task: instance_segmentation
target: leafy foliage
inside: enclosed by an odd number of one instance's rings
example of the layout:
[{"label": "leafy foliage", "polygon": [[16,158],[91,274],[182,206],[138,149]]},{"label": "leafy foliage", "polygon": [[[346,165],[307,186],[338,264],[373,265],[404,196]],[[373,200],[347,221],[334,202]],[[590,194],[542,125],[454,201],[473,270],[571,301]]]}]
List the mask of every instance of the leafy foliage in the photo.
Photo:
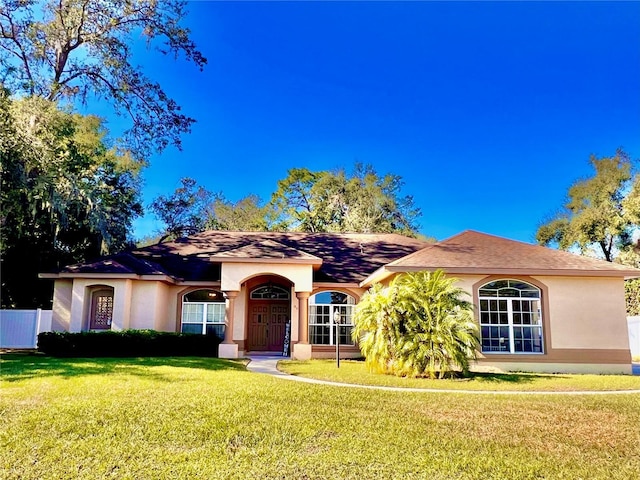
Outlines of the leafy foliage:
[{"label": "leafy foliage", "polygon": [[158,242],[170,239],[175,239],[202,231],[207,223],[207,209],[213,195],[201,186],[197,186],[196,181],[188,176],[180,180],[181,185],[169,196],[162,195],[153,200],[150,206],[155,215],[165,224],[165,230]]},{"label": "leafy foliage", "polygon": [[[640,315],[640,279],[630,279],[625,281],[625,295],[627,315],[632,316]],[[622,250],[614,260],[617,263],[638,268],[640,268],[640,246],[636,243],[635,243]]]},{"label": "leafy foliage", "polygon": [[627,315],[632,316],[636,316],[640,315],[640,279],[634,279],[630,280],[625,280],[625,295]]},{"label": "leafy foliage", "polygon": [[456,368],[468,373],[470,359],[474,359],[478,344],[476,323],[473,318],[471,303],[460,298],[466,293],[455,286],[456,278],[446,277],[443,271],[401,274],[394,278],[388,286],[374,285],[363,297],[355,310],[353,338],[357,341],[369,367],[382,373],[413,377],[426,375],[432,378],[442,378]]},{"label": "leafy foliage", "polygon": [[160,151],[170,144],[180,147],[180,135],[189,131],[194,120],[181,113],[179,105],[166,94],[159,84],[147,78],[138,66],[132,63],[132,39],[140,34],[162,54],[175,56],[182,55],[202,70],[207,61],[189,38],[189,30],[179,25],[185,14],[186,2],[178,0],[40,0],[5,0],[0,11],[0,66],[5,74],[1,81],[13,92],[53,100],[78,100],[84,102],[91,98],[103,98],[111,103],[116,113],[130,116],[132,126],[127,135],[127,147],[141,159],[149,156],[153,145]]},{"label": "leafy foliage", "polygon": [[270,228],[270,220],[272,216],[272,211],[269,205],[261,205],[261,199],[256,195],[249,195],[241,199],[236,202],[232,202],[224,198],[223,194],[218,194],[210,208],[212,214],[206,227],[220,230],[235,231],[268,231]]},{"label": "leafy foliage", "polygon": [[325,171],[313,172],[305,168],[291,169],[287,177],[278,182],[278,189],[272,196],[272,204],[281,226],[289,230],[312,232],[398,233],[415,235],[417,228],[415,222],[421,211],[414,206],[412,196],[400,197],[400,191],[403,183],[400,176],[389,174],[380,177],[371,165],[356,164],[353,172],[350,176],[343,170],[332,172]]},{"label": "leafy foliage", "polygon": [[102,254],[115,252],[129,244],[128,234],[134,218],[143,212],[138,197],[138,173],[141,165],[128,155],[109,147],[100,118],[70,113],[61,109],[53,102],[36,97],[12,101],[4,90],[0,95],[0,163],[2,182],[0,194],[2,274],[2,307],[27,308],[51,305],[51,287],[38,282],[38,273],[53,270],[64,265],[80,262]]},{"label": "leafy foliage", "polygon": [[640,179],[633,174],[631,160],[624,151],[618,150],[613,157],[598,158],[592,156],[590,161],[596,173],[593,177],[576,182],[569,190],[567,203],[557,215],[547,223],[540,226],[536,235],[539,243],[544,245],[557,244],[562,250],[577,247],[584,253],[596,247],[607,261],[613,261],[617,251],[627,248],[630,244],[633,231],[638,225],[640,218]]},{"label": "leafy foliage", "polygon": [[244,231],[277,231],[395,233],[417,236],[415,220],[421,213],[414,207],[412,197],[398,197],[402,182],[399,176],[388,174],[381,178],[371,167],[357,164],[351,177],[341,170],[335,173],[327,172],[313,172],[305,168],[291,169],[286,178],[278,182],[278,189],[273,195],[270,203],[264,204],[257,195],[251,194],[235,202],[230,201],[221,193],[213,194],[200,186],[193,179],[185,178],[181,180],[182,184],[171,196],[159,196],[151,203],[151,209],[166,227],[161,240],[195,233],[204,229]]}]

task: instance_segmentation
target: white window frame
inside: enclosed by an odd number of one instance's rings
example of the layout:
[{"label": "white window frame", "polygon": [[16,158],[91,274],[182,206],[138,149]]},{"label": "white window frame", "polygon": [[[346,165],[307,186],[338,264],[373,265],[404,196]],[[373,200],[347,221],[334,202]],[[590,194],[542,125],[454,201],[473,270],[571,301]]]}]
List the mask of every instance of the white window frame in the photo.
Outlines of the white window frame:
[{"label": "white window frame", "polygon": [[[207,334],[207,325],[225,325],[225,314],[226,302],[215,302],[195,301],[189,302],[185,301],[185,296],[195,292],[192,291],[187,293],[182,296],[181,326],[180,331],[184,333],[183,328],[184,325],[201,325],[201,334]],[[192,313],[187,311],[189,306],[202,306],[202,311],[198,321],[185,321],[185,313]],[[212,319],[212,321],[208,321],[209,315]]]},{"label": "white window frame", "polygon": [[[481,342],[480,348],[483,354],[493,355],[498,354],[521,355],[541,355],[545,353],[544,342],[544,329],[542,313],[542,303],[541,292],[539,288],[523,280],[511,279],[497,279],[487,283],[478,289],[480,302],[478,314],[480,326]],[[508,328],[509,335],[508,350],[485,350],[482,344],[482,327],[489,327]],[[525,328],[532,331],[531,341],[534,342],[533,332],[539,329],[540,333],[540,352],[528,351],[515,351],[515,340],[514,329]],[[537,302],[537,309],[534,310],[532,305],[529,311],[532,315],[537,315],[537,323],[533,324],[521,324],[514,323],[514,314],[513,301],[525,301],[531,303]],[[499,309],[499,301],[506,301],[506,305],[507,323],[487,323],[482,321],[483,313],[494,313],[490,308],[485,312],[482,308],[482,301],[487,301],[489,306],[491,301],[498,301],[498,307],[497,314],[499,315],[505,311]],[[509,289],[520,291],[520,296],[500,296],[500,290]],[[486,289],[487,286],[499,281],[506,281],[508,286],[497,289]],[[479,292],[483,290],[496,290],[496,296],[481,296]],[[531,288],[523,290],[511,286],[511,282],[524,284]],[[536,291],[538,296],[522,296],[522,291]],[[522,313],[522,310],[516,313]]]},{"label": "white window frame", "polygon": [[[351,338],[350,332],[353,328],[353,315],[356,304],[355,298],[350,294],[336,290],[331,291],[324,291],[318,292],[310,297],[309,301],[308,320],[309,338],[314,340],[313,332],[315,328],[329,327],[329,343],[311,343],[314,345],[335,346],[335,337],[336,325],[334,320],[335,310],[340,311],[340,331],[344,328],[348,328],[346,335],[349,340],[348,344],[341,342],[341,345],[353,346],[354,342]],[[340,304],[332,303],[316,303],[317,296],[323,294],[330,294],[333,292],[339,293],[347,296],[354,303],[344,303]],[[318,317],[327,318],[328,316],[329,322],[317,322]],[[327,310],[318,314],[317,309]]]}]

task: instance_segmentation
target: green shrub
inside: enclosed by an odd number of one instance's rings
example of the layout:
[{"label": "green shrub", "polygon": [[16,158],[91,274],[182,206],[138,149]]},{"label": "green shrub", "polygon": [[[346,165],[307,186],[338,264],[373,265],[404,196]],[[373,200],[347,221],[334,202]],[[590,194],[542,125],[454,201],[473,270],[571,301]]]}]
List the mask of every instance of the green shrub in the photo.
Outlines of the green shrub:
[{"label": "green shrub", "polygon": [[159,356],[200,356],[217,357],[220,340],[218,336],[180,333],[160,332],[152,330],[127,330],[123,331],[87,332],[74,333],[66,332],[43,332],[38,335],[38,350],[48,355],[60,357],[124,357]]}]

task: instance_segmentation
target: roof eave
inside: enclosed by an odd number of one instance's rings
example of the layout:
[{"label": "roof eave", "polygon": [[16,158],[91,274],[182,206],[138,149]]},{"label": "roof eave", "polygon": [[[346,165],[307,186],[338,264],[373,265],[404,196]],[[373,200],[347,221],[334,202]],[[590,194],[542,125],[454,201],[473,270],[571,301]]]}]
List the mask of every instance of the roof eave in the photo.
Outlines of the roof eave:
[{"label": "roof eave", "polygon": [[313,287],[316,288],[360,288],[360,284],[357,282],[313,282]]},{"label": "roof eave", "polygon": [[381,282],[387,278],[395,273],[395,269],[391,268],[387,265],[379,268],[363,280],[359,285],[362,288],[366,288],[375,283]]},{"label": "roof eave", "polygon": [[100,279],[126,279],[135,280],[158,281],[175,284],[177,282],[172,277],[162,274],[148,274],[140,275],[132,273],[92,273],[70,272],[61,272],[59,273],[40,273],[38,278],[49,279],[73,279],[77,278]]},{"label": "roof eave", "polygon": [[234,257],[219,257],[213,256],[209,259],[216,263],[252,263],[275,264],[296,264],[317,266],[322,265],[323,261],[319,258],[301,259],[303,258],[276,258],[278,257],[260,258]]},{"label": "roof eave", "polygon": [[[558,276],[604,277],[622,277],[625,279],[640,278],[640,271],[632,270],[607,270],[585,269],[556,269],[534,268],[503,268],[463,267],[417,266],[388,266],[382,267],[391,274],[405,272],[442,270],[449,274],[499,275]],[[365,280],[365,282],[369,280],[376,272]]]}]

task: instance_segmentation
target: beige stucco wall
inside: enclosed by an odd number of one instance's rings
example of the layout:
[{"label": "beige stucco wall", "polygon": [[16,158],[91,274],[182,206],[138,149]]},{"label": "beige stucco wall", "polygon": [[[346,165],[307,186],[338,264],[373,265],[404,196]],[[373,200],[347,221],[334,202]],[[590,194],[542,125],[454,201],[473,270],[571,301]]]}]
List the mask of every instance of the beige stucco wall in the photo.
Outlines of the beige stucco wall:
[{"label": "beige stucco wall", "polygon": [[[624,296],[624,284],[621,278],[538,276],[531,279],[544,286],[544,324],[547,350],[544,355],[533,356],[503,355],[501,359],[489,354],[479,360],[481,364],[507,370],[609,372],[628,373],[619,352],[629,349]],[[178,315],[182,294],[191,287],[183,285],[177,286],[153,280],[105,279],[59,279],[55,281],[52,330],[80,331],[86,329],[91,303],[91,291],[99,286],[108,286],[114,288],[114,312],[112,329],[119,330],[128,328],[179,331]],[[312,268],[307,265],[234,264],[223,265],[223,284],[220,288],[204,284],[198,287],[240,291],[234,303],[234,317],[233,340],[238,341],[246,340],[247,290],[241,283],[257,275],[272,274],[289,279],[293,284],[291,299],[292,342],[299,341],[299,302],[295,295],[296,291],[315,293],[327,288],[312,288]],[[473,286],[484,280],[493,280],[484,275],[456,275],[458,286],[470,294],[468,298],[474,305],[479,301],[472,296]],[[357,297],[365,292],[361,289],[350,289]]]},{"label": "beige stucco wall", "polygon": [[[171,304],[176,304],[175,298],[171,299],[171,290],[175,291],[174,297],[178,294],[179,288],[175,288],[171,289],[167,284],[156,281],[134,281],[132,287],[132,295],[130,329],[152,329],[160,331],[175,331],[176,327],[176,309],[171,310]],[[173,314],[169,314],[170,310]]]},{"label": "beige stucco wall", "polygon": [[130,328],[131,301],[132,299],[132,281],[128,279],[79,279],[77,278],[73,280],[71,296],[70,315],[68,330],[72,332],[78,332],[86,329],[91,306],[91,296],[93,290],[103,286],[112,287],[114,290],[114,300],[112,330],[122,330]]},{"label": "beige stucco wall", "polygon": [[113,330],[136,329],[149,329],[172,332],[176,331],[178,308],[178,300],[181,291],[185,290],[185,286],[174,286],[158,281],[144,281],[124,279],[59,279],[55,281],[54,294],[52,327],[61,330],[77,332],[86,329],[91,306],[91,292],[100,286],[113,287],[114,293]]},{"label": "beige stucco wall", "polygon": [[239,341],[245,339],[246,320],[247,308],[247,298],[248,294],[246,286],[243,286],[240,291],[234,302],[234,313],[233,311],[234,325],[232,339],[235,341]]},{"label": "beige stucco wall", "polygon": [[243,282],[255,276],[272,274],[281,276],[291,281],[294,285],[294,292],[310,292],[312,289],[313,270],[311,265],[289,264],[251,263],[223,263],[221,269],[221,290],[226,291],[239,291]]},{"label": "beige stucco wall", "polygon": [[176,315],[177,309],[175,305],[176,303],[176,294],[172,295],[173,289],[168,285],[164,283],[158,283],[157,286],[156,297],[154,329],[160,331],[165,331],[172,332],[176,331]]},{"label": "beige stucco wall", "polygon": [[[622,278],[597,277],[537,276],[532,278],[546,287],[548,307],[543,313],[551,334],[551,348],[560,349],[629,349],[624,292],[624,284]],[[472,286],[488,276],[476,275],[455,276],[460,280],[457,285],[472,295]],[[468,297],[476,306],[478,302],[477,298]]]},{"label": "beige stucco wall", "polygon": [[53,302],[52,311],[52,318],[51,331],[69,331],[71,323],[71,308],[73,288],[73,284],[72,280],[62,279],[57,279],[54,284]]},{"label": "beige stucco wall", "polygon": [[130,323],[130,328],[135,329],[154,329],[156,324],[156,307],[158,299],[158,288],[159,282],[141,281],[134,281],[132,285],[132,297]]},{"label": "beige stucco wall", "polygon": [[462,289],[469,294],[465,298],[466,300],[471,302],[474,306],[478,304],[478,299],[473,297],[473,285],[487,277],[486,275],[450,275],[458,279],[456,286]]},{"label": "beige stucco wall", "polygon": [[551,347],[557,349],[583,349],[587,348],[610,349],[629,349],[628,333],[623,278],[576,277],[535,277],[548,287],[549,310],[551,334]]}]

